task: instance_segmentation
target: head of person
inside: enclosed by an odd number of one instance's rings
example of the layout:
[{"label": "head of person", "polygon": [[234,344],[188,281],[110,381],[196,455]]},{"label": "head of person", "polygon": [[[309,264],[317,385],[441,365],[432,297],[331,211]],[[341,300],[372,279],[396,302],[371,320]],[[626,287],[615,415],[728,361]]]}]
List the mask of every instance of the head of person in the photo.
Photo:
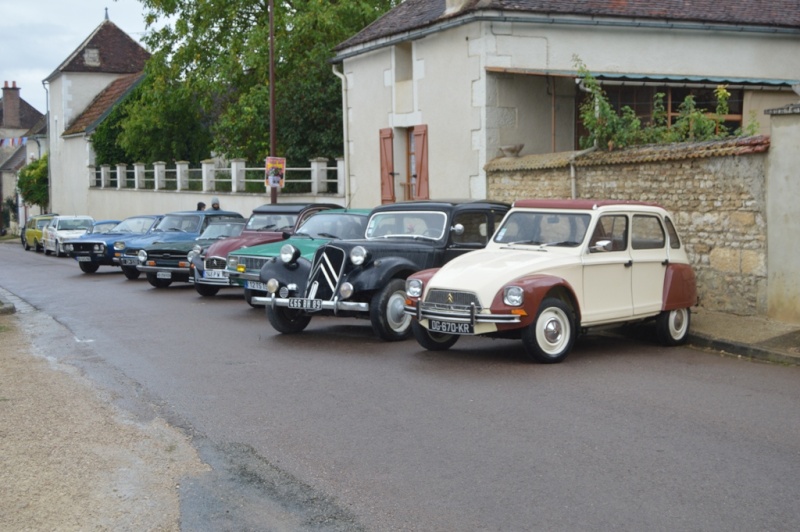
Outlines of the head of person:
[{"label": "head of person", "polygon": [[217,210],[221,209],[220,208],[219,202],[219,198],[217,197],[213,197],[212,200],[212,209]]},{"label": "head of person", "polygon": [[197,210],[200,211],[201,211],[205,210],[206,206],[207,205],[203,202],[198,202],[197,206]]}]

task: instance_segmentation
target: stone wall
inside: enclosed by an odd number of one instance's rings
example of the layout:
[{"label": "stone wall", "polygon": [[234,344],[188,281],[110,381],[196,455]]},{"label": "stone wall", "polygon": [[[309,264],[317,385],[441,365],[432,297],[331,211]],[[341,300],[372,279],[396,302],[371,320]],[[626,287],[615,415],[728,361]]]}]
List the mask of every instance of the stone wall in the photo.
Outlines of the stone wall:
[{"label": "stone wall", "polygon": [[597,152],[580,155],[576,152],[495,159],[486,166],[489,198],[509,202],[523,198],[570,198],[574,187],[577,198],[620,199],[656,202],[672,212],[697,274],[700,305],[705,308],[745,315],[767,314],[767,244],[765,167],[769,138],[751,137],[746,139],[679,145],[642,147],[614,152]]}]

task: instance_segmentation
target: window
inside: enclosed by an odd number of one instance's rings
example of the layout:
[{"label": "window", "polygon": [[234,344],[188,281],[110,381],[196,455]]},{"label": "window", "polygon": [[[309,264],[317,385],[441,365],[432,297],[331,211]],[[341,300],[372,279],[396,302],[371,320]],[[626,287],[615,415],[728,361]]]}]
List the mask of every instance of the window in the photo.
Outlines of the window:
[{"label": "window", "polygon": [[453,233],[452,242],[460,244],[479,244],[482,248],[488,241],[488,234],[489,222],[487,213],[473,212],[464,212],[457,214],[454,218],[454,224],[460,224],[464,227],[464,231],[460,235]]},{"label": "window", "polygon": [[[603,249],[607,251],[623,251],[627,249],[627,234],[628,220],[627,216],[621,215],[607,215],[600,218],[596,226],[589,244],[591,252],[602,251]],[[600,249],[596,247],[600,241],[610,241],[611,246]]]},{"label": "window", "polygon": [[632,248],[637,250],[646,249],[659,249],[665,247],[665,234],[659,218],[655,216],[635,215],[633,219],[632,230]]}]

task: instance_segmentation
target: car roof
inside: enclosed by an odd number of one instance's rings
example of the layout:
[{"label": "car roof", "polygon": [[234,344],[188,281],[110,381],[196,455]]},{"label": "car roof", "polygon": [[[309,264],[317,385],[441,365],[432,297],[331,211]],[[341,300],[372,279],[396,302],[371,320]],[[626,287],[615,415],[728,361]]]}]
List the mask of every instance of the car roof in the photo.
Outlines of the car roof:
[{"label": "car roof", "polygon": [[166,214],[169,215],[191,215],[214,216],[218,216],[223,215],[230,216],[232,215],[237,216],[241,216],[241,214],[237,212],[233,211],[226,211],[222,210],[216,211],[207,211],[189,210],[184,211],[174,211]]},{"label": "car roof", "polygon": [[391,211],[418,210],[433,210],[450,209],[454,207],[467,206],[471,206],[485,208],[498,208],[506,210],[510,208],[509,204],[504,202],[489,200],[459,199],[451,200],[420,200],[406,201],[382,205],[373,209],[373,213]]},{"label": "car roof", "polygon": [[275,213],[285,213],[296,214],[301,212],[310,207],[338,208],[340,205],[325,203],[276,203],[274,204],[265,204],[254,209],[253,210],[253,214]]},{"label": "car roof", "polygon": [[593,210],[601,207],[614,206],[642,206],[664,208],[659,204],[630,200],[608,200],[586,199],[524,199],[513,202],[513,208],[563,209],[566,210]]},{"label": "car roof", "polygon": [[93,220],[94,219],[90,216],[86,215],[58,215],[54,217],[56,217],[60,219],[89,219]]}]

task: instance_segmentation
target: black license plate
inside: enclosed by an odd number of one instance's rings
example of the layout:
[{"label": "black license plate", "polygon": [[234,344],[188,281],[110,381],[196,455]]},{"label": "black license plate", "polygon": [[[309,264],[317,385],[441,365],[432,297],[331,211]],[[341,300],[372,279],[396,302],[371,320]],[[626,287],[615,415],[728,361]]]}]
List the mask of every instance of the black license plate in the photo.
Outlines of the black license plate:
[{"label": "black license plate", "polygon": [[316,299],[290,298],[289,301],[289,308],[297,309],[312,310],[322,310],[322,300]]},{"label": "black license plate", "polygon": [[465,323],[449,322],[431,319],[429,319],[429,330],[435,332],[450,334],[474,334],[474,326],[469,323]]}]

